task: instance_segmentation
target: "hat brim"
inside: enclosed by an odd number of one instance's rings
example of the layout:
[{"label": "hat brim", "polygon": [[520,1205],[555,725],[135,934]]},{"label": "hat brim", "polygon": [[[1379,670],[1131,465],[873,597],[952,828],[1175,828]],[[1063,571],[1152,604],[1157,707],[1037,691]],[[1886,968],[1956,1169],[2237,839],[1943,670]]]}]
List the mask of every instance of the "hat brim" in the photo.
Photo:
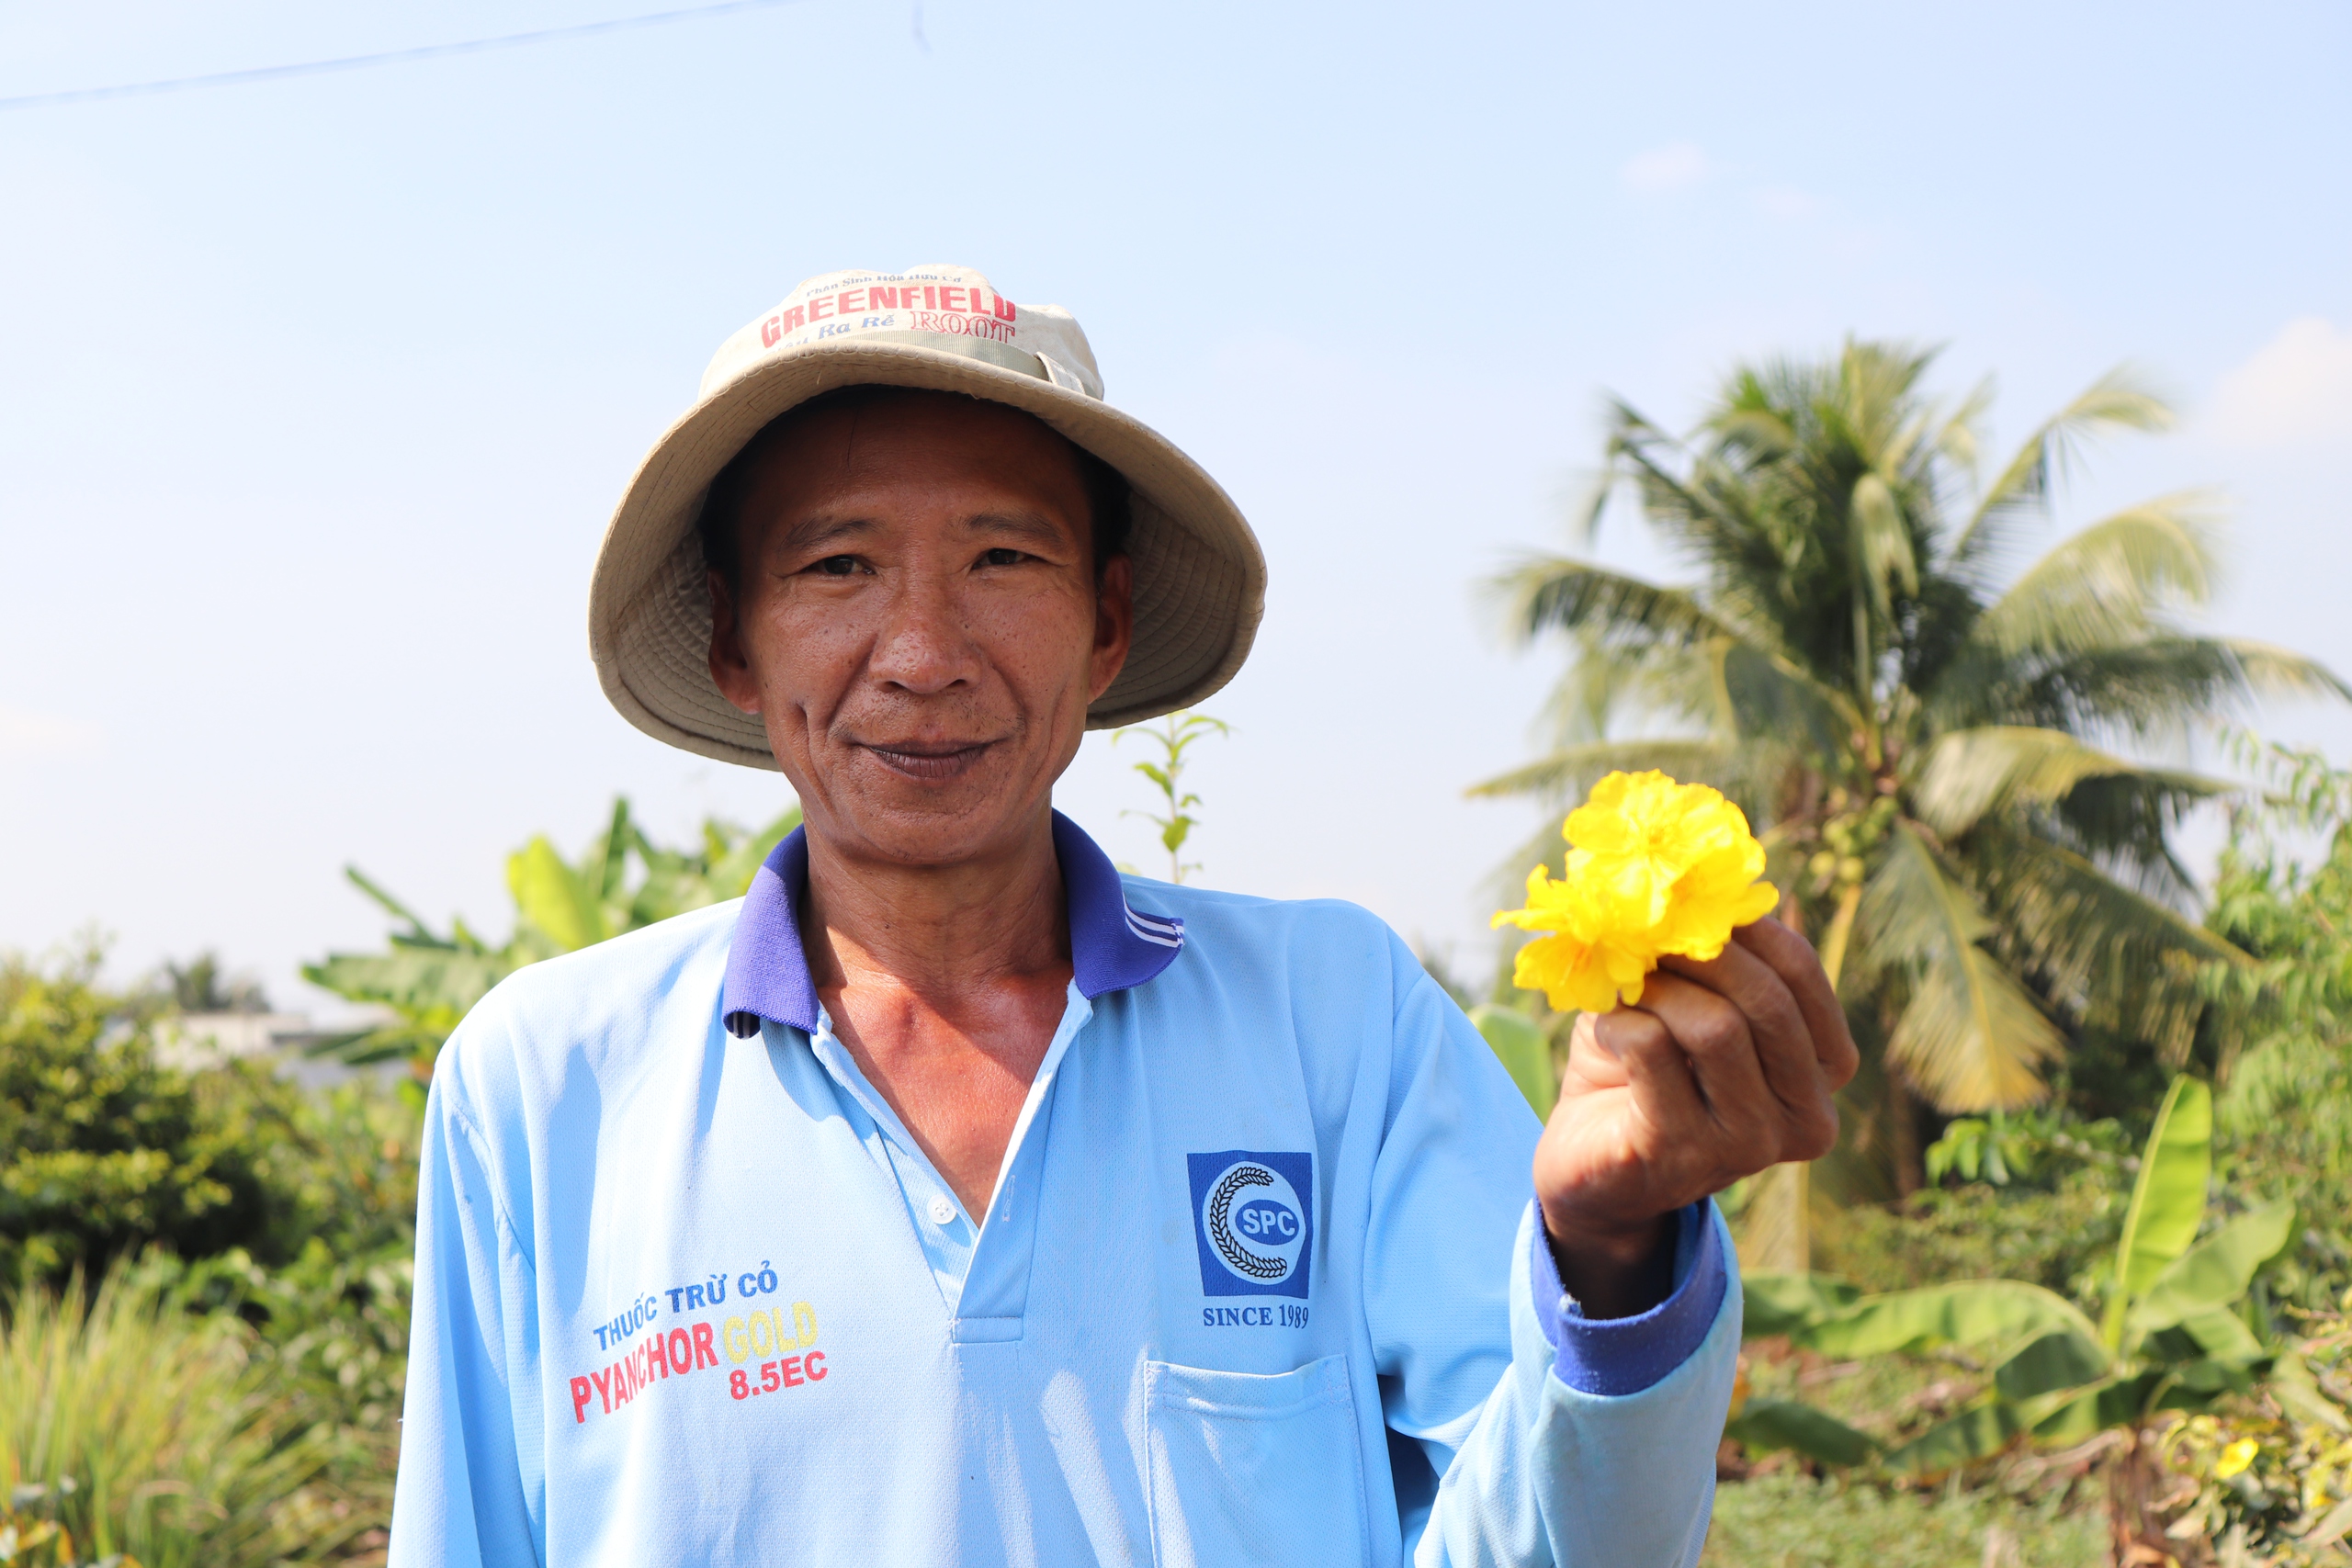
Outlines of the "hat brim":
[{"label": "hat brim", "polygon": [[1131,724],[1198,703],[1223,686],[1246,660],[1262,611],[1266,567],[1253,533],[1229,497],[1202,468],[1156,431],[1083,392],[989,359],[908,344],[867,341],[813,344],[766,359],[712,390],[662,435],[632,478],[604,535],[591,584],[590,644],[601,683],[611,703],[639,729],[687,751],[741,765],[776,769],[761,719],[735,708],[718,691],[708,668],[712,613],[695,524],[711,480],[766,423],[793,407],[832,389],[866,383],[963,393],[1027,412],[1124,474],[1133,490],[1134,631],[1129,655],[1117,679],[1088,710],[1089,729]]}]

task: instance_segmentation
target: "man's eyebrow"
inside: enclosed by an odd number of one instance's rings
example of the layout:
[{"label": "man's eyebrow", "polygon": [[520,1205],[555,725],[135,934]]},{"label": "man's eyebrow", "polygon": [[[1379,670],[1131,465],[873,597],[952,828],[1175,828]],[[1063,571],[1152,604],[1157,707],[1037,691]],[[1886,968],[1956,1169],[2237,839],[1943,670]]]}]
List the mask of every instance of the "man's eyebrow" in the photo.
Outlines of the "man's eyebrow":
[{"label": "man's eyebrow", "polygon": [[1031,512],[989,512],[976,514],[967,520],[966,526],[970,533],[1004,536],[1047,545],[1069,546],[1073,542],[1066,531],[1043,514]]},{"label": "man's eyebrow", "polygon": [[873,519],[860,516],[818,516],[796,525],[786,532],[782,543],[786,553],[797,555],[802,552],[867,536],[876,530],[877,525]]}]

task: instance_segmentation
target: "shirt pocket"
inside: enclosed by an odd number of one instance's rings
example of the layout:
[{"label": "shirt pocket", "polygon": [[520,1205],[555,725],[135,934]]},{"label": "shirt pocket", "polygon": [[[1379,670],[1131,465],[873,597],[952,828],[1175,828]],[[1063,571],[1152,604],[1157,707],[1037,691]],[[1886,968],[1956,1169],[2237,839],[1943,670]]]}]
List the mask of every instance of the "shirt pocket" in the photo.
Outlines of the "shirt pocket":
[{"label": "shirt pocket", "polygon": [[1152,1361],[1147,1363],[1150,1519],[1156,1568],[1224,1568],[1230,1564],[1363,1564],[1366,1560],[1366,1525],[1362,1450],[1344,1357],[1334,1356],[1275,1375],[1247,1374]]}]

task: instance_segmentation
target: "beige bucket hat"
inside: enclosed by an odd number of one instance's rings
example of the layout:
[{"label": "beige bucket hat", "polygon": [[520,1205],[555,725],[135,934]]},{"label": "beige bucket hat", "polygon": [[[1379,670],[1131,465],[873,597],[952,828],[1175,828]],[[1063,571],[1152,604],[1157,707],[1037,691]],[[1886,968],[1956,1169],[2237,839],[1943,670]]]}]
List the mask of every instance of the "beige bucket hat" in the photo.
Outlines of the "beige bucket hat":
[{"label": "beige bucket hat", "polygon": [[1105,402],[1093,355],[1076,320],[1060,307],[1015,304],[969,268],[932,265],[895,274],[844,270],[804,281],[778,307],[729,337],[708,364],[695,404],[659,438],[632,478],[605,533],[591,587],[590,644],[604,690],[619,712],[644,732],[692,752],[748,766],[775,768],[762,723],[725,701],[707,667],[711,616],[696,522],[711,480],[768,421],[820,393],[852,384],[883,384],[965,393],[1026,411],[1123,473],[1133,489],[1134,645],[1121,674],[1088,712],[1089,728],[1135,723],[1200,701],[1224,685],[1244,662],[1262,612],[1265,570],[1258,542],[1234,502],[1208,474],[1166,438]]}]

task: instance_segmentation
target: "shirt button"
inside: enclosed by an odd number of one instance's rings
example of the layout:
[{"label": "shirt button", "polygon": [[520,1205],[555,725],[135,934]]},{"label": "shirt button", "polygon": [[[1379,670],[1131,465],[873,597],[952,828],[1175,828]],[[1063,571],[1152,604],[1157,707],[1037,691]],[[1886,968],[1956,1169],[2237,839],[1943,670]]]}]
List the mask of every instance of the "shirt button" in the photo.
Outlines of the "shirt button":
[{"label": "shirt button", "polygon": [[929,1214],[933,1223],[942,1226],[947,1225],[956,1218],[957,1211],[954,1202],[945,1195],[936,1195],[930,1201]]}]

